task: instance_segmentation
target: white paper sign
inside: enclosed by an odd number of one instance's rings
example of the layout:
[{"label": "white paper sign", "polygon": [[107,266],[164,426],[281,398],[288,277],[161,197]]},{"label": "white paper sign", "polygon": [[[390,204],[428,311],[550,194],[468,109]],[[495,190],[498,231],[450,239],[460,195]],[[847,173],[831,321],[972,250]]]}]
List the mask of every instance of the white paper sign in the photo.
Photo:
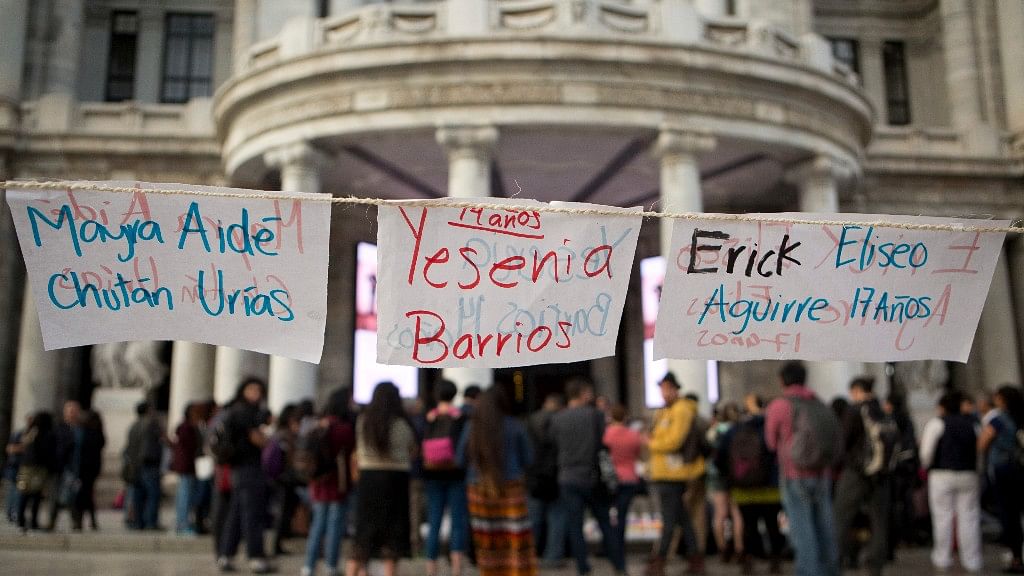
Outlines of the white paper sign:
[{"label": "white paper sign", "polygon": [[[184,340],[243,348],[318,363],[321,358],[325,325],[330,212],[329,203],[260,199],[259,191],[167,184],[104,182],[105,186],[137,188],[135,193],[57,190],[20,190],[13,186],[7,194],[40,317],[44,348],[49,349],[108,342],[138,340]],[[145,193],[149,189],[232,192],[251,195],[245,199]]]},{"label": "white paper sign", "polygon": [[[407,205],[381,207],[378,216],[379,275],[378,280],[378,363],[439,367],[469,366],[503,367],[586,360],[613,355],[641,221],[640,216],[589,216],[528,210],[488,210]],[[507,202],[521,207],[544,206],[535,201],[517,199]],[[588,204],[564,203],[559,206],[588,208]],[[496,204],[495,199],[485,198],[474,201]],[[621,209],[625,215],[640,209]]]},{"label": "white paper sign", "polygon": [[796,358],[812,360],[888,361],[931,359],[966,361],[1003,240],[1003,233],[922,231],[870,226],[867,222],[935,223],[974,226],[1007,226],[1007,222],[895,216],[799,213],[761,215],[765,217],[866,222],[858,226],[813,226],[763,222],[675,221],[655,339],[655,358],[743,360]]}]

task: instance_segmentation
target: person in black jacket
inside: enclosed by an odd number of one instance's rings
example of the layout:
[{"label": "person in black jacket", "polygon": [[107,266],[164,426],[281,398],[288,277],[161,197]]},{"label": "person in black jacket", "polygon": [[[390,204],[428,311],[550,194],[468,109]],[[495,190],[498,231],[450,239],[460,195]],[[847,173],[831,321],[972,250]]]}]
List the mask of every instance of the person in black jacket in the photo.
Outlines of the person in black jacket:
[{"label": "person in black jacket", "polygon": [[[51,532],[55,527],[60,511],[65,508],[72,509],[76,504],[80,491],[81,484],[80,473],[84,435],[81,406],[77,401],[69,400],[63,405],[63,420],[54,430],[56,445],[56,462],[58,475],[51,494],[49,522],[46,529]],[[72,524],[75,530],[81,530],[80,517],[78,522]]]},{"label": "person in black jacket", "polygon": [[124,454],[124,465],[123,476],[129,484],[132,506],[129,527],[138,530],[159,530],[158,520],[160,493],[160,467],[162,456],[164,437],[160,425],[150,404],[144,401],[136,406],[137,419],[129,429],[127,445]]},{"label": "person in black jacket", "polygon": [[[842,469],[835,492],[836,533],[842,559],[856,564],[854,548],[853,525],[858,512],[864,507],[870,522],[871,538],[868,548],[868,567],[872,576],[880,576],[888,557],[888,543],[889,513],[891,501],[891,468],[892,444],[895,440],[895,424],[891,425],[892,438],[888,446],[878,431],[892,422],[873,393],[874,379],[869,377],[857,377],[850,383],[850,395],[853,402],[846,412],[842,422],[842,442],[840,454]],[[875,439],[869,430],[869,426],[876,428]]]},{"label": "person in black jacket", "polygon": [[230,459],[232,495],[223,533],[219,541],[217,565],[223,572],[234,571],[233,560],[243,535],[252,573],[267,573],[274,570],[266,560],[263,537],[267,502],[268,486],[266,478],[261,468],[261,452],[268,439],[261,428],[267,423],[269,415],[262,406],[265,395],[265,385],[260,379],[248,378],[242,382],[225,418],[225,424],[230,440],[232,454]]},{"label": "person in black jacket", "polygon": [[94,530],[98,530],[94,493],[95,483],[102,470],[102,453],[106,442],[102,418],[99,413],[93,410],[84,412],[82,419],[82,436],[80,464],[78,470],[78,475],[80,483],[77,496],[72,507],[72,520],[73,526],[77,531],[82,528],[85,513],[89,513],[90,527]]},{"label": "person in black jacket", "polygon": [[[18,516],[18,526],[23,531],[30,529],[39,530],[38,511],[42,498],[44,488],[49,477],[56,470],[56,442],[53,430],[53,418],[49,412],[42,411],[34,415],[31,422],[21,440],[21,444],[16,449],[23,455],[17,480],[17,486],[20,493]],[[26,512],[31,509],[31,523],[27,522]]]}]

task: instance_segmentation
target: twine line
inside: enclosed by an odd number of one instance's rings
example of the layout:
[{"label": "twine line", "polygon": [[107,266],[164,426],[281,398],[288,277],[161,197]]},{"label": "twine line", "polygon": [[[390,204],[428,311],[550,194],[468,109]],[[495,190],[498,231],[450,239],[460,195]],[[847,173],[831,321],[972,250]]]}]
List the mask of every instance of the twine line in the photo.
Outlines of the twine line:
[{"label": "twine line", "polygon": [[259,191],[255,194],[226,191],[176,189],[153,189],[141,187],[121,187],[80,181],[3,181],[3,189],[72,190],[123,193],[142,192],[146,194],[188,196],[215,198],[236,198],[252,200],[284,200],[370,206],[399,206],[465,208],[500,211],[529,211],[587,216],[631,217],[732,222],[803,225],[814,226],[861,226],[918,231],[1023,234],[1022,220],[1014,220],[1010,226],[978,226],[955,224],[910,223],[883,221],[831,220],[788,218],[775,218],[742,214],[731,214],[688,212],[637,211],[626,208],[588,208],[557,206],[549,204],[529,205],[461,201],[456,198],[395,200],[323,195],[315,196],[301,195],[285,192],[269,192]]}]

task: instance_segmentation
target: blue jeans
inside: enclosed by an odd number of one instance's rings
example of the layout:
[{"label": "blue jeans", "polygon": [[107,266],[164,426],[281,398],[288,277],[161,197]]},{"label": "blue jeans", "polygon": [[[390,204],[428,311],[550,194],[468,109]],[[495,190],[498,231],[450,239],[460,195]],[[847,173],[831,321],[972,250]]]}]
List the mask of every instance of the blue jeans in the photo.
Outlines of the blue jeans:
[{"label": "blue jeans", "polygon": [[789,537],[796,554],[796,576],[839,576],[840,571],[833,516],[831,479],[825,477],[817,478],[783,479],[782,484],[783,503],[789,522]]},{"label": "blue jeans", "polygon": [[176,531],[180,533],[187,532],[195,529],[190,520],[190,514],[195,505],[198,486],[195,475],[179,475],[179,481],[177,490],[175,503],[176,513]]},{"label": "blue jeans", "polygon": [[466,552],[468,539],[468,507],[466,489],[466,483],[462,480],[436,480],[428,479],[423,482],[427,501],[427,519],[429,527],[426,543],[426,557],[431,560],[435,560],[439,557],[440,545],[440,531],[445,509],[449,509],[451,524],[451,531],[449,541],[449,551],[454,552]]},{"label": "blue jeans", "polygon": [[528,501],[528,511],[532,528],[537,542],[543,544],[543,549],[538,551],[538,555],[548,562],[559,562],[565,557],[565,547],[567,527],[564,503],[560,497],[552,501],[547,501],[530,497]]},{"label": "blue jeans", "polygon": [[613,532],[616,539],[621,550],[625,551],[625,535],[628,524],[628,515],[632,500],[635,498],[639,488],[639,484],[620,484],[615,497],[616,523]]},{"label": "blue jeans", "polygon": [[158,527],[158,518],[160,494],[160,466],[144,466],[141,470],[138,478],[133,485],[131,492],[134,514],[134,529],[154,529]]},{"label": "blue jeans", "polygon": [[609,508],[607,499],[597,493],[594,486],[587,487],[568,484],[560,484],[560,497],[563,501],[567,516],[568,532],[571,549],[577,565],[577,572],[582,575],[591,573],[591,569],[587,557],[587,545],[583,533],[585,509],[589,508],[599,526],[608,557],[616,571],[621,572],[625,570],[624,552],[619,546],[612,532],[609,517]]},{"label": "blue jeans", "polygon": [[341,543],[346,531],[348,506],[347,502],[312,502],[312,520],[310,525],[306,548],[305,565],[310,571],[314,570],[323,545],[323,555],[326,567],[333,570],[337,568],[339,561]]}]

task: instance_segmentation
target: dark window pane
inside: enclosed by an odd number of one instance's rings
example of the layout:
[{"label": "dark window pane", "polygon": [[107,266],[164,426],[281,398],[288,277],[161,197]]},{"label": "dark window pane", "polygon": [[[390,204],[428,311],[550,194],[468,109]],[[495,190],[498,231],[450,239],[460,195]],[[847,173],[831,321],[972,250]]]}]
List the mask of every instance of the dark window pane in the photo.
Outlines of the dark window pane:
[{"label": "dark window pane", "polygon": [[193,97],[209,96],[212,92],[213,44],[215,25],[213,17],[207,14],[167,14],[164,56],[162,101],[167,102],[184,102]]},{"label": "dark window pane", "polygon": [[830,38],[829,40],[835,60],[844,64],[857,74],[860,74],[859,57],[859,44],[857,40],[846,38]]},{"label": "dark window pane", "polygon": [[907,75],[904,43],[897,41],[888,41],[883,44],[883,62],[887,107],[887,120],[890,125],[907,125],[911,123],[910,110],[909,85]]},{"label": "dark window pane", "polygon": [[111,14],[111,29],[110,44],[107,62],[107,72],[105,96],[106,100],[111,102],[129,100],[134,97],[134,84],[137,42],[137,13],[117,11]]}]

